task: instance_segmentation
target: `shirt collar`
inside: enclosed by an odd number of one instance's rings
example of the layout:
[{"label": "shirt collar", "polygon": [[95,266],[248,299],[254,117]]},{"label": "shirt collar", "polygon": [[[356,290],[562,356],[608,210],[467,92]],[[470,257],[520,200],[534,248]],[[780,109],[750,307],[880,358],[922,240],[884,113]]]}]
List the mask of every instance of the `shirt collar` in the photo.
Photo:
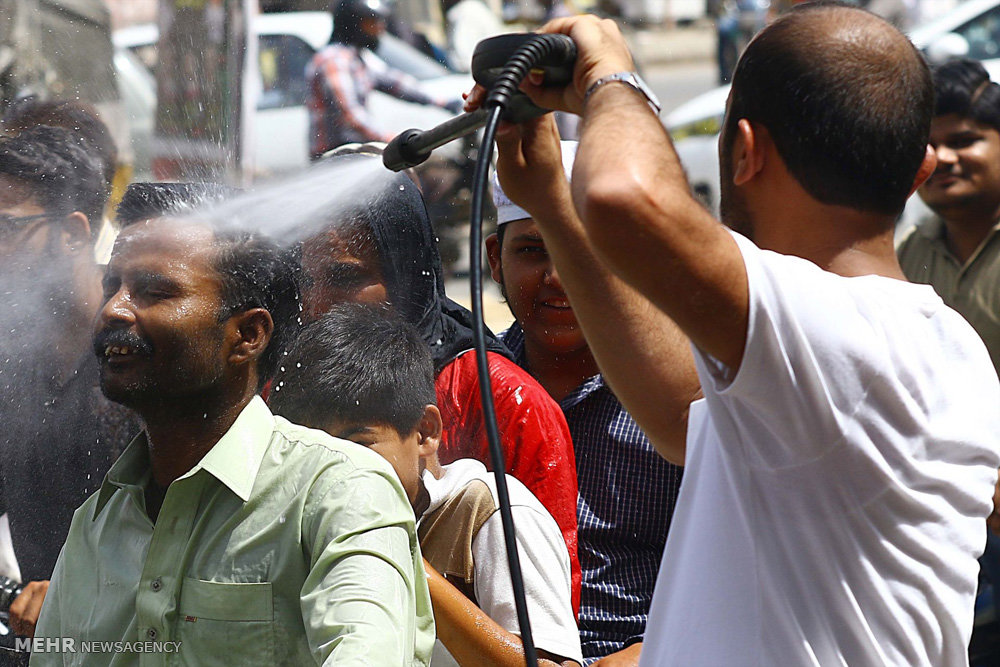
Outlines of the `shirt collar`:
[{"label": "shirt collar", "polygon": [[512,361],[519,366],[526,369],[527,367],[524,345],[524,333],[518,322],[515,321],[506,331],[500,333],[498,337],[507,347],[512,354]]},{"label": "shirt collar", "polygon": [[[916,232],[939,245],[947,252],[947,248],[945,239],[946,231],[946,227],[943,219],[936,215],[930,215],[916,225]],[[981,248],[988,239],[1000,232],[1000,220],[989,231],[980,246]]]},{"label": "shirt collar", "polygon": [[[522,327],[515,321],[506,331],[500,334],[500,338],[512,353],[514,362],[518,365],[527,370],[527,364],[524,344],[525,336]],[[579,403],[595,391],[605,386],[603,375],[599,373],[586,380],[572,391],[559,402],[560,407],[565,410]]]},{"label": "shirt collar", "polygon": [[[203,469],[217,479],[245,502],[249,500],[256,477],[271,439],[274,426],[274,417],[261,397],[255,396],[243,410],[226,433],[193,468],[178,479],[184,479],[192,476]],[[100,490],[94,518],[100,513],[117,488],[132,486],[142,486],[147,482],[150,472],[150,466],[146,435],[144,431],[130,443],[123,454],[110,469]]]}]

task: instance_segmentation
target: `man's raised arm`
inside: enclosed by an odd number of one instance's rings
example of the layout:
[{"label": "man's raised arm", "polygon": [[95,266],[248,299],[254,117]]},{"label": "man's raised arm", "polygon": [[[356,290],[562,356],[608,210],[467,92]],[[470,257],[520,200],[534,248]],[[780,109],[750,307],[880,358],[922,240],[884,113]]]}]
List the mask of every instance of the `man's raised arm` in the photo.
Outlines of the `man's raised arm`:
[{"label": "man's raised arm", "polygon": [[663,457],[683,465],[688,406],[700,391],[688,339],[666,315],[600,263],[575,212],[569,188],[563,172],[558,135],[551,114],[523,125],[509,128],[498,137],[498,174],[505,193],[529,211],[539,228],[589,346],[606,380]]},{"label": "man's raised arm", "polygon": [[582,115],[581,139],[572,177],[573,202],[596,254],[619,276],[669,316],[700,349],[719,360],[735,373],[742,359],[748,320],[748,284],[742,257],[732,236],[691,195],[684,173],[663,127],[643,96],[624,83],[593,85],[610,74],[634,71],[633,59],[615,23],[588,15],[551,21],[542,31],[568,34],[577,45],[578,54],[573,83],[562,90],[546,89],[529,82],[523,88],[540,105],[569,111]]}]

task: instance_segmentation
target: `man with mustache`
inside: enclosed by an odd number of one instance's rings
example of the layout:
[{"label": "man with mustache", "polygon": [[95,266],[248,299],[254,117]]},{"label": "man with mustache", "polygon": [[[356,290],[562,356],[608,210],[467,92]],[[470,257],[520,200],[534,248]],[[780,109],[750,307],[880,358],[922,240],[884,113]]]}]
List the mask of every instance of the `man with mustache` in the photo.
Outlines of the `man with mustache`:
[{"label": "man with mustache", "polygon": [[0,412],[0,513],[8,514],[13,545],[26,589],[11,605],[11,628],[20,635],[32,635],[53,567],[68,530],[73,512],[98,487],[108,468],[140,426],[131,412],[106,400],[99,390],[97,366],[89,347],[87,334],[100,300],[100,269],[94,258],[94,245],[109,191],[99,154],[81,136],[62,128],[39,126],[0,139]]},{"label": "man with mustache", "polygon": [[[78,641],[159,642],[160,659],[175,650],[183,664],[367,664],[424,665],[434,641],[433,619],[409,502],[391,466],[375,452],[273,416],[257,393],[278,368],[285,344],[294,333],[299,308],[292,260],[261,236],[251,232],[221,230],[192,218],[160,217],[131,223],[120,234],[103,280],[103,299],[95,324],[93,345],[104,395],[137,411],[146,427],[112,467],[100,489],[76,513],[52,579],[35,638],[72,637]],[[139,664],[139,654],[91,653],[86,664]],[[61,664],[75,656],[33,652],[32,665]]]},{"label": "man with mustache", "polygon": [[897,251],[903,271],[910,280],[931,285],[947,304],[963,315],[984,340],[995,368],[1000,372],[1000,85],[991,81],[988,73],[978,61],[964,59],[946,63],[935,70],[936,107],[931,126],[930,142],[938,156],[935,173],[918,190],[919,196],[935,215],[919,224],[901,243]]}]

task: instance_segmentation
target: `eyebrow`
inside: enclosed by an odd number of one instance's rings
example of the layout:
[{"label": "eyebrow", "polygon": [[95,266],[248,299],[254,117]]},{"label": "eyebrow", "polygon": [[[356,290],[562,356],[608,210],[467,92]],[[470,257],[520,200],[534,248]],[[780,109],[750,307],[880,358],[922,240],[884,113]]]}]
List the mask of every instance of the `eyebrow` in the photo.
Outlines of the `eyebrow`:
[{"label": "eyebrow", "polygon": [[363,432],[368,429],[368,425],[358,425],[349,427],[348,427],[340,431],[335,436],[342,439],[348,439],[352,436]]},{"label": "eyebrow", "polygon": [[517,235],[512,239],[513,241],[530,242],[541,242],[544,240],[540,234],[535,234],[523,233]]}]

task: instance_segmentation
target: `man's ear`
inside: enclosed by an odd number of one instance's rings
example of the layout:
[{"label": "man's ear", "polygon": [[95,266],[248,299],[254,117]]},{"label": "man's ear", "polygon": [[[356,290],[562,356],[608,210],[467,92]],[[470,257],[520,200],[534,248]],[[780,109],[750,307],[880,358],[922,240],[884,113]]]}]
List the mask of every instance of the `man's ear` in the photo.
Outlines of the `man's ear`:
[{"label": "man's ear", "polygon": [[419,457],[426,458],[436,454],[440,444],[443,428],[443,421],[439,409],[434,405],[425,405],[423,414],[418,425],[418,431],[420,435],[420,441],[418,445]]},{"label": "man's ear", "polygon": [[492,233],[485,240],[488,261],[489,261],[492,279],[497,283],[503,285],[501,253],[501,247],[497,233]]},{"label": "man's ear", "polygon": [[937,161],[936,152],[932,146],[928,144],[925,150],[925,155],[916,175],[908,196],[912,196],[917,189],[936,171]]},{"label": "man's ear", "polygon": [[755,127],[748,119],[740,119],[735,130],[735,135],[732,139],[733,147],[731,158],[734,162],[732,169],[733,185],[744,185],[761,172],[765,164],[765,143],[770,139],[765,129],[759,125]]},{"label": "man's ear", "polygon": [[229,361],[235,365],[256,361],[263,353],[270,342],[274,327],[273,321],[269,312],[263,308],[255,308],[233,315],[230,322],[230,329],[233,333],[234,339],[229,355]]},{"label": "man's ear", "polygon": [[87,215],[79,211],[74,211],[62,219],[60,227],[59,237],[61,245],[72,252],[77,252],[82,249],[89,247],[91,239],[91,226]]}]

